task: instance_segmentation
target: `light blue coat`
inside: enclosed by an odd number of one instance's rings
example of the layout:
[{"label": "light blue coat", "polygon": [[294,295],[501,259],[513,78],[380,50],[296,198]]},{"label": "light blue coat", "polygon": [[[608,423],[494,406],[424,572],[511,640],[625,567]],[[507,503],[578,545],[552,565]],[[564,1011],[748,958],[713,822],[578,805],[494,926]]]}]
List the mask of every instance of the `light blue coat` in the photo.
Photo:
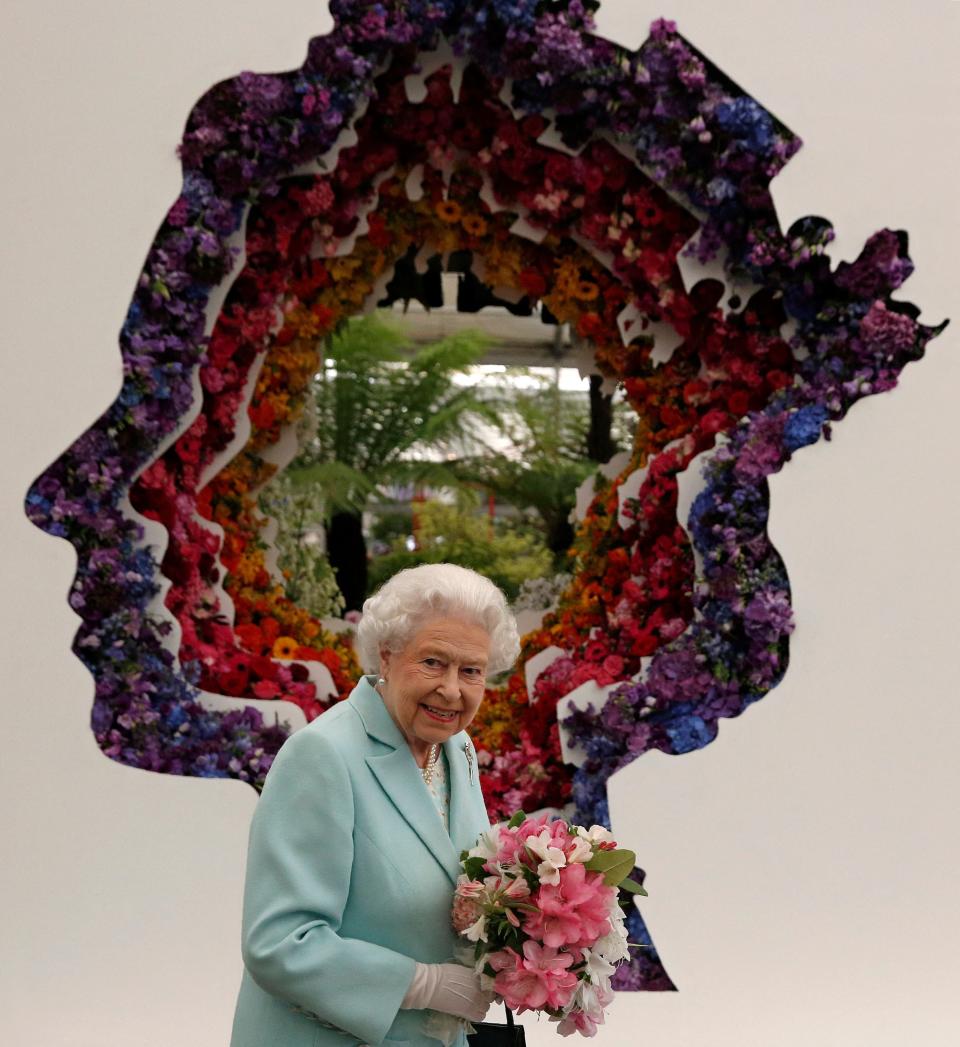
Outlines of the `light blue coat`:
[{"label": "light blue coat", "polygon": [[[452,962],[456,938],[449,917],[461,850],[470,848],[490,824],[479,784],[475,752],[465,731],[443,743],[450,770],[450,832],[445,829],[407,743],[366,676],[347,698],[286,740],[270,769],[251,824],[244,896],[242,950],[245,968],[234,1019],[231,1047],[354,1047],[358,1044],[440,1047],[440,1041],[422,1032],[427,1010],[399,1010],[418,962]],[[462,1033],[456,1047],[467,1047]]]}]

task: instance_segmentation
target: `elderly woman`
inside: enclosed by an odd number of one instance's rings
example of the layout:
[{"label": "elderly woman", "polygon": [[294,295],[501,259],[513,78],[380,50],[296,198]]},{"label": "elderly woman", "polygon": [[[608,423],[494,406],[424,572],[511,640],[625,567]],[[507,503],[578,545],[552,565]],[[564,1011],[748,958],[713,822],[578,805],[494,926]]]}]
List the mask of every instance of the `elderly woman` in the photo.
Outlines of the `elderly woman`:
[{"label": "elderly woman", "polygon": [[489,822],[479,784],[476,755],[466,730],[483,700],[486,676],[510,667],[518,655],[517,627],[500,590],[476,572],[441,563],[402,570],[365,603],[356,639],[361,663],[379,672],[362,678],[347,699],[289,738],[269,771],[252,823],[245,884],[242,947],[245,970],[235,1014],[231,1047],[345,1047],[391,1045],[438,1047],[444,1042],[467,1047],[461,1018],[480,1021],[492,1000],[470,967],[455,963],[456,938],[449,915],[462,850],[472,847]]}]

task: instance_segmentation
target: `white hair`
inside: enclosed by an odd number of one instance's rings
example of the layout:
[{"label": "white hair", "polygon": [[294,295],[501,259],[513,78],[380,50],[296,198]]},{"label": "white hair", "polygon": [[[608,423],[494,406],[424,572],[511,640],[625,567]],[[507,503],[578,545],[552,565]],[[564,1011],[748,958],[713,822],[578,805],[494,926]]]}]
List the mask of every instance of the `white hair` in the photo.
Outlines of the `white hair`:
[{"label": "white hair", "polygon": [[438,615],[452,615],[462,617],[485,628],[490,637],[489,672],[493,674],[512,667],[519,653],[519,639],[516,621],[501,590],[491,581],[473,570],[449,563],[437,563],[403,569],[393,576],[372,596],[365,601],[357,631],[357,652],[364,671],[373,672],[379,669],[380,650],[398,651],[405,647],[423,620]]}]

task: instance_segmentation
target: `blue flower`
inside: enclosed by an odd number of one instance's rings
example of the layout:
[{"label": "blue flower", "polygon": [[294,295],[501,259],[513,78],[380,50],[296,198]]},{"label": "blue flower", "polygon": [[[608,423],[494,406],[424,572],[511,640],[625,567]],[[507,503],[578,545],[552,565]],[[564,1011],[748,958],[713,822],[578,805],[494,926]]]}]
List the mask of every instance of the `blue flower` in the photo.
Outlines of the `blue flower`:
[{"label": "blue flower", "polygon": [[690,715],[682,717],[670,723],[664,725],[665,732],[671,740],[674,752],[678,754],[695,750],[703,747],[713,740],[716,734],[716,726],[711,727],[699,716]]},{"label": "blue flower", "polygon": [[588,825],[595,824],[609,825],[609,807],[606,788],[606,779],[594,772],[587,772],[582,768],[578,768],[574,775],[572,794],[577,811],[577,819],[580,823]]},{"label": "blue flower", "polygon": [[803,407],[788,415],[783,435],[786,448],[791,452],[799,448],[815,442],[819,438],[823,423],[827,420],[828,414],[825,406],[818,404]]},{"label": "blue flower", "polygon": [[774,138],[774,129],[771,117],[753,98],[741,97],[731,101],[722,103],[716,108],[716,118],[721,127],[743,143],[750,151],[764,155],[770,151]]},{"label": "blue flower", "polygon": [[622,754],[622,745],[601,734],[597,734],[585,741],[584,745],[587,756],[593,760],[605,760],[612,756],[618,756]]},{"label": "blue flower", "polygon": [[166,716],[165,721],[166,725],[174,729],[180,727],[188,718],[186,713],[182,706],[178,705]]}]

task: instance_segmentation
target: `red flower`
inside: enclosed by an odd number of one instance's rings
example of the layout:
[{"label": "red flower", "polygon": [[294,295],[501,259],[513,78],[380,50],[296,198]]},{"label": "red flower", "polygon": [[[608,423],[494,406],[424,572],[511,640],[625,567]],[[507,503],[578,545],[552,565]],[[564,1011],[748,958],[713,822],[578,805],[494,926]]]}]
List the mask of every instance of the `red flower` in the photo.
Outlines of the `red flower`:
[{"label": "red flower", "polygon": [[552,153],[547,162],[544,176],[556,185],[564,186],[572,180],[573,169],[571,159],[562,154]]},{"label": "red flower", "polygon": [[540,272],[534,269],[524,269],[519,275],[518,281],[522,290],[529,296],[533,298],[541,298],[547,289],[547,284]]},{"label": "red flower", "polygon": [[393,239],[386,225],[386,222],[383,216],[377,213],[373,213],[368,216],[368,225],[369,227],[368,238],[373,245],[381,248],[385,248],[390,245]]},{"label": "red flower", "polygon": [[728,416],[726,412],[716,408],[709,411],[701,418],[700,425],[701,430],[707,434],[713,434],[725,429],[728,423]]},{"label": "red flower", "polygon": [[589,312],[581,315],[577,322],[577,332],[582,338],[592,339],[602,332],[603,328],[603,323],[601,318],[596,312]]},{"label": "red flower", "polygon": [[586,165],[583,174],[583,182],[586,192],[592,196],[597,193],[603,188],[605,179],[602,171],[598,168],[592,165]]},{"label": "red flower", "polygon": [[264,648],[264,637],[259,625],[239,625],[232,629],[237,634],[237,638],[247,650],[257,654],[262,653]]},{"label": "red flower", "polygon": [[529,139],[538,139],[548,126],[548,121],[542,116],[538,114],[534,114],[526,117],[521,121],[521,129],[525,137]]},{"label": "red flower", "polygon": [[242,672],[234,670],[218,674],[217,681],[217,685],[220,693],[229,696],[241,696],[245,694],[249,679],[248,673]]},{"label": "red flower", "polygon": [[749,410],[749,396],[744,390],[737,390],[728,395],[727,400],[727,404],[730,411],[734,416],[739,417],[743,416]]},{"label": "red flower", "polygon": [[258,405],[251,404],[248,409],[248,414],[252,422],[257,429],[267,429],[275,422],[276,418],[275,412],[272,404],[268,401],[261,401]]},{"label": "red flower", "polygon": [[599,640],[593,640],[587,643],[584,651],[584,655],[588,661],[597,662],[601,662],[606,658],[609,653],[607,646]]},{"label": "red flower", "polygon": [[788,387],[793,384],[793,376],[784,371],[777,369],[769,371],[765,376],[766,382],[771,389],[776,389]]},{"label": "red flower", "polygon": [[319,303],[315,303],[312,308],[311,311],[321,329],[326,329],[330,327],[336,314],[333,310]]},{"label": "red flower", "polygon": [[261,679],[269,679],[274,680],[278,678],[281,667],[268,656],[264,655],[256,655],[251,660],[251,667],[254,674]]}]

